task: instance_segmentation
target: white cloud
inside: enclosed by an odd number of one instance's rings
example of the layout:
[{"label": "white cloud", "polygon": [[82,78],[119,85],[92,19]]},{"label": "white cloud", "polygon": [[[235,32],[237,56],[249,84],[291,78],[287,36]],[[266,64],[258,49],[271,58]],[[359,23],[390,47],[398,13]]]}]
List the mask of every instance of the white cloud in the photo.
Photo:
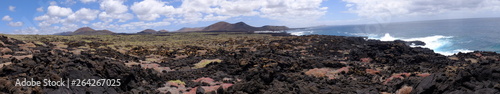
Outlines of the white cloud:
[{"label": "white cloud", "polygon": [[304,0],[284,1],[273,1],[269,0],[266,2],[266,6],[264,6],[260,9],[262,18],[263,17],[287,22],[300,23],[307,21],[313,21],[319,18],[324,15],[327,11],[327,7],[320,7],[323,0]]},{"label": "white cloud", "polygon": [[[308,21],[315,20],[324,15],[326,12],[327,7],[320,7],[323,0],[279,0],[281,1],[273,0],[183,0],[181,5],[175,8],[171,6],[164,2],[157,0],[145,0],[140,2],[136,2],[132,5],[131,9],[137,16],[141,20],[147,21],[154,20],[162,16],[179,18],[174,22],[185,23],[191,23],[201,21],[208,21],[225,20],[233,17],[244,16],[259,16],[265,18],[287,22],[295,22],[299,23],[304,21]],[[299,22],[298,19],[302,19]]]},{"label": "white cloud", "polygon": [[14,6],[9,6],[8,9],[13,12],[14,12],[16,7]]},{"label": "white cloud", "polygon": [[[100,11],[86,8],[82,8],[77,11],[73,13],[71,9],[67,8],[64,8],[56,6],[50,6],[49,5],[48,10],[46,14],[34,18],[34,20],[39,21],[40,21],[38,24],[39,27],[44,27],[40,29],[43,29],[51,26],[54,24],[59,24],[63,23],[62,25],[72,24],[80,22],[80,23],[87,24],[96,19],[97,18]],[[65,27],[61,27],[59,28],[63,28]]]},{"label": "white cloud", "polygon": [[129,13],[117,14],[109,14],[106,12],[102,12],[99,14],[99,18],[103,21],[107,22],[111,22],[115,19],[118,19],[118,22],[125,22],[129,20],[133,19],[133,15]]},{"label": "white cloud", "polygon": [[155,20],[160,17],[161,14],[166,14],[171,13],[174,11],[174,7],[170,6],[164,4],[167,2],[163,2],[156,0],[145,0],[141,2],[136,2],[131,6],[131,10],[137,15],[138,19],[148,21]]},{"label": "white cloud", "polygon": [[163,26],[167,26],[171,24],[168,22],[148,22],[150,23],[142,22],[131,22],[126,24],[120,25],[121,28],[130,29],[138,29],[151,28]]},{"label": "white cloud", "polygon": [[53,6],[57,5],[57,2],[55,1],[50,1],[50,5]]},{"label": "white cloud", "polygon": [[38,12],[44,12],[43,7],[40,7],[36,9]]},{"label": "white cloud", "polygon": [[38,31],[41,31],[34,27],[29,27],[24,29],[14,30],[15,35],[16,34],[39,34],[40,32]]},{"label": "white cloud", "polygon": [[157,22],[145,22],[139,21],[141,22],[132,22],[124,24],[118,25],[120,24],[112,24],[104,22],[100,22],[92,23],[91,27],[92,26],[95,29],[106,29],[114,31],[126,32],[130,33],[134,33],[144,29],[167,26],[171,24],[170,22],[161,22],[163,21]]},{"label": "white cloud", "polygon": [[14,27],[18,27],[23,25],[25,23],[21,22],[9,22],[9,24],[7,25]]},{"label": "white cloud", "polygon": [[73,24],[63,24],[62,27],[58,28],[59,29],[55,31],[73,31],[79,28],[81,28],[77,26],[79,25]]},{"label": "white cloud", "polygon": [[215,16],[212,14],[211,14],[204,16],[205,17],[201,20],[204,21],[217,21],[224,20],[230,18],[230,16]]},{"label": "white cloud", "polygon": [[13,19],[8,15],[5,16],[1,19],[4,21],[11,21]]},{"label": "white cloud", "polygon": [[68,6],[74,5],[72,4],[76,4],[76,1],[71,0],[67,0],[63,2],[60,3]]},{"label": "white cloud", "polygon": [[97,23],[92,23],[91,26],[92,27],[95,29],[109,29],[107,30],[112,29],[119,29],[120,31],[119,25],[115,24],[111,24],[108,22],[95,22]]},{"label": "white cloud", "polygon": [[73,14],[69,15],[67,19],[70,21],[76,22],[80,21],[85,24],[88,24],[88,21],[91,21],[97,18],[97,14],[100,12],[98,10],[94,10],[85,8],[81,8],[81,9],[77,11]]},{"label": "white cloud", "polygon": [[46,14],[44,15],[33,18],[35,19],[33,20],[40,21],[38,24],[39,27],[48,27],[52,25],[52,24],[63,23],[61,22],[66,22],[66,20],[61,18],[57,16],[51,16]]},{"label": "white cloud", "polygon": [[[166,1],[158,0],[149,0],[133,1],[134,3],[129,6],[123,3],[128,0],[59,0],[63,2],[52,1],[49,7],[46,8],[46,12],[42,7],[36,9],[38,11],[47,13],[45,14],[34,18],[38,23],[38,28],[25,29],[28,30],[37,30],[38,33],[51,33],[66,31],[72,31],[72,29],[76,29],[80,23],[87,24],[97,29],[106,29],[123,32],[135,32],[140,29],[161,27],[170,25],[173,23],[194,23],[202,21],[215,21],[226,20],[232,18],[238,18],[242,16],[248,16],[265,18],[280,21],[285,23],[308,24],[303,22],[314,22],[326,13],[327,7],[322,7],[321,4],[324,0],[182,0],[180,5],[175,7]],[[61,7],[56,4],[72,4],[72,1],[79,1],[83,3],[99,2],[99,9],[82,8],[74,11],[68,7]],[[138,22],[128,22],[137,16]],[[93,23],[89,23],[98,18],[100,20]],[[158,18],[164,19],[158,22]],[[62,3],[65,1],[70,3]],[[128,11],[130,7],[131,12]],[[356,6],[354,3],[352,6]]]},{"label": "white cloud", "polygon": [[41,27],[29,27],[22,29],[14,30],[14,34],[51,34],[58,33],[62,32],[73,31],[79,28],[78,25],[74,24],[62,24],[61,26],[57,26]]},{"label": "white cloud", "polygon": [[101,10],[105,10],[99,14],[99,18],[104,21],[107,22],[111,22],[115,20],[113,19],[118,19],[118,22],[125,22],[129,20],[133,19],[133,15],[127,12],[128,11],[128,7],[122,3],[124,2],[120,0],[102,0],[104,1],[100,2],[100,6]]},{"label": "white cloud", "polygon": [[48,8],[48,12],[47,14],[51,16],[57,16],[62,17],[67,16],[73,13],[73,12],[70,8],[66,8],[57,6],[49,6]]},{"label": "white cloud", "polygon": [[41,16],[35,17],[34,20],[40,21],[49,19],[50,17],[47,15],[43,15]]},{"label": "white cloud", "polygon": [[349,12],[355,13],[363,17],[376,17],[399,16],[414,16],[429,15],[433,15],[445,13],[465,11],[471,12],[472,11],[500,11],[500,0],[437,0],[439,1],[433,0],[342,0],[348,3],[346,6],[349,7]]},{"label": "white cloud", "polygon": [[95,2],[97,0],[79,0],[83,3],[88,3]]},{"label": "white cloud", "polygon": [[119,0],[103,0],[100,4],[100,8],[104,10],[105,10],[106,13],[117,14],[124,13],[128,11],[128,7],[125,5],[123,5],[123,1]]}]

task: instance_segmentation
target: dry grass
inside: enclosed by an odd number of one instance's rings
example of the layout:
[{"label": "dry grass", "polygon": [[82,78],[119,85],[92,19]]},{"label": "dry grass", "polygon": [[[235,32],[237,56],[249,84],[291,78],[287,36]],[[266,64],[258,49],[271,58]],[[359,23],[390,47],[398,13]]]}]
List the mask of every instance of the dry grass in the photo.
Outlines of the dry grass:
[{"label": "dry grass", "polygon": [[195,66],[193,69],[203,68],[207,65],[213,62],[219,63],[223,61],[219,59],[205,59],[203,60],[202,60],[198,63],[194,64]]},{"label": "dry grass", "polygon": [[180,80],[171,80],[167,82],[175,83],[179,85],[185,85],[185,82],[184,82]]},{"label": "dry grass", "polygon": [[48,42],[69,42],[73,41],[94,42],[111,43],[112,47],[137,46],[161,46],[173,48],[181,48],[187,46],[191,46],[212,47],[216,48],[221,45],[215,44],[220,41],[227,41],[232,39],[243,38],[270,38],[272,35],[260,34],[245,34],[241,33],[221,32],[195,32],[191,33],[174,33],[151,35],[78,35],[70,36],[48,35],[4,35],[6,36],[17,39],[29,42],[41,43],[37,41]]}]

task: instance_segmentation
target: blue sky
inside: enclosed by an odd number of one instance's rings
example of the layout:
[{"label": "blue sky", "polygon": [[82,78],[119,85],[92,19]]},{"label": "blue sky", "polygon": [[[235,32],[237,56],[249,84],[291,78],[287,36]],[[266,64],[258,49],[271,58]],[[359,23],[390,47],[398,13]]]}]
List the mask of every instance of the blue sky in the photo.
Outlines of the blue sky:
[{"label": "blue sky", "polygon": [[384,23],[408,21],[467,18],[496,17],[500,17],[500,0],[441,0],[437,1],[433,0],[40,0],[36,1],[32,0],[2,0],[0,3],[0,33],[9,34],[51,34],[60,32],[73,31],[81,27],[87,26],[96,29],[107,29],[116,32],[131,33],[140,31],[146,29],[166,30],[173,31],[183,27],[199,27],[206,26],[219,21],[226,21],[232,23],[243,21],[252,26],[275,25],[283,25],[291,27],[304,27],[324,25],[360,24],[373,23]]}]

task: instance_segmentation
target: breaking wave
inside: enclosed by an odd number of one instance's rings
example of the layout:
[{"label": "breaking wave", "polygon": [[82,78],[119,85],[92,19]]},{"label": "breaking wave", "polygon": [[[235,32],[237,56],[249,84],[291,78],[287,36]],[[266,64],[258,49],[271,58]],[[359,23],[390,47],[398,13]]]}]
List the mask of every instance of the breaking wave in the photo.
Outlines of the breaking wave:
[{"label": "breaking wave", "polygon": [[444,55],[452,55],[459,52],[465,53],[472,52],[472,50],[465,49],[461,49],[447,50],[446,48],[452,47],[453,43],[452,41],[453,37],[454,36],[448,36],[436,35],[424,37],[410,38],[404,38],[394,37],[392,36],[388,33],[381,37],[372,37],[368,36],[370,40],[371,39],[375,39],[383,41],[392,41],[396,40],[411,41],[421,41],[427,44],[424,46],[418,46],[412,45],[412,47],[419,47],[428,48],[433,50],[437,53]]},{"label": "breaking wave", "polygon": [[315,32],[311,30],[302,30],[304,31],[300,30],[295,30],[293,31],[288,31],[290,34],[298,36],[307,35],[313,34]]}]

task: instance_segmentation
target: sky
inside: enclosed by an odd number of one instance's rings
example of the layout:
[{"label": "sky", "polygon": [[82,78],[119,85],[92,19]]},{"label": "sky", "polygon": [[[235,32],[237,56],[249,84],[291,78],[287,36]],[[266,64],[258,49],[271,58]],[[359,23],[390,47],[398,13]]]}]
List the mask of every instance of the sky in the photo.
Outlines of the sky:
[{"label": "sky", "polygon": [[220,21],[224,21],[232,23],[243,22],[253,26],[274,25],[293,27],[295,28],[328,25],[367,24],[412,21],[447,19],[475,18],[494,17],[500,17],[500,0],[0,0],[0,33],[7,34],[51,34],[76,30],[81,27],[90,27],[99,30],[105,29],[120,33],[134,33],[146,29],[164,30],[174,31],[184,27],[203,27]]}]

